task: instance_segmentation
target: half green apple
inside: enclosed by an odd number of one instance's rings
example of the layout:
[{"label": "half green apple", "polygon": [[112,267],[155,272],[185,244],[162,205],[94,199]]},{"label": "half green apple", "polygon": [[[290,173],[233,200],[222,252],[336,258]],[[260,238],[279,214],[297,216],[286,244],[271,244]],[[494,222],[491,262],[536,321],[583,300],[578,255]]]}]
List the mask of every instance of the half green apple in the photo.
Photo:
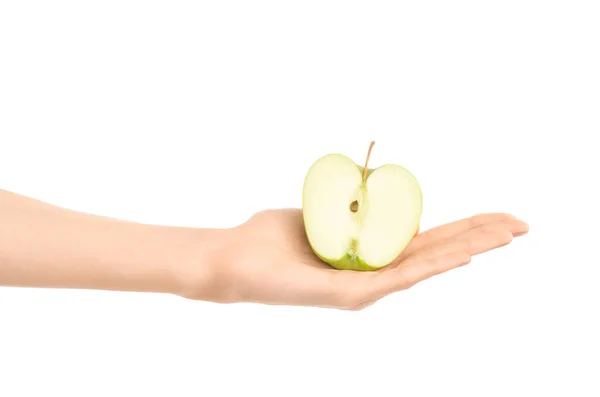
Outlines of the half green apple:
[{"label": "half green apple", "polygon": [[321,157],[310,167],[304,182],[302,198],[304,224],[309,243],[317,256],[336,269],[345,270],[376,270],[391,264],[402,252],[414,236],[418,233],[422,211],[422,193],[419,183],[412,173],[405,168],[395,164],[386,164],[374,169],[367,168],[374,142],[371,142],[364,167],[357,164],[348,157],[340,154],[331,154]]}]

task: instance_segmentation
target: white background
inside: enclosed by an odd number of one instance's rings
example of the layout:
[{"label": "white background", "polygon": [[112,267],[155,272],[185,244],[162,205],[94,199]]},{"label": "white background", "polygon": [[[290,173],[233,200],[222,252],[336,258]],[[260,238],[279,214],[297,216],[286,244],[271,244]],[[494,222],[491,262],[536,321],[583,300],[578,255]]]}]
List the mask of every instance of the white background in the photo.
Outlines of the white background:
[{"label": "white background", "polygon": [[73,209],[142,222],[203,227],[235,226],[260,209],[301,205],[302,180],[311,163],[324,153],[341,152],[362,163],[370,140],[376,140],[371,165],[393,162],[406,166],[418,177],[424,192],[423,229],[481,212],[509,211],[530,223],[530,233],[504,248],[475,257],[470,265],[434,278],[359,312],[239,304],[226,306],[167,296],[114,292],[0,289],[0,396],[441,396],[600,395],[598,259],[598,136],[600,125],[600,15],[593,1],[425,1],[411,2],[301,1],[123,1],[1,1],[0,6],[0,187]]}]

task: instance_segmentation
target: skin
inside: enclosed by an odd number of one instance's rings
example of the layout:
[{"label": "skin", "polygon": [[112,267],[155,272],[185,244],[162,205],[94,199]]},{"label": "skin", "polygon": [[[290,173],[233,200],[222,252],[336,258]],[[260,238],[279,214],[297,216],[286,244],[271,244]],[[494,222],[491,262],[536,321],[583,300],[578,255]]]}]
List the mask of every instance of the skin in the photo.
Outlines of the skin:
[{"label": "skin", "polygon": [[264,304],[324,307],[348,310],[360,310],[393,293],[407,289],[424,280],[471,262],[473,256],[507,245],[516,237],[528,232],[527,224],[511,215],[500,213],[482,214],[437,227],[417,235],[392,264],[380,270],[365,272],[334,269],[315,256],[307,241],[300,209],[278,209],[259,212],[238,226],[226,229],[191,228],[141,224],[73,211],[0,189],[0,285],[18,287],[90,289],[166,293],[192,299],[222,303],[252,302]]}]

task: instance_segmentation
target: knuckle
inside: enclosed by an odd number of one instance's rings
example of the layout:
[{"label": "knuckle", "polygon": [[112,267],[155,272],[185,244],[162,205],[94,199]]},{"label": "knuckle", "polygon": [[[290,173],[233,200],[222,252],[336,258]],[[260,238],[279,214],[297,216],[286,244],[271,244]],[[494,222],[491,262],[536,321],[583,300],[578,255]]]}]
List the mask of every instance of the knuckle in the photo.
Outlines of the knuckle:
[{"label": "knuckle", "polygon": [[514,237],[511,232],[507,231],[505,231],[499,236],[499,240],[501,245],[506,245],[512,242],[512,241]]},{"label": "knuckle", "polygon": [[470,255],[466,253],[462,253],[460,257],[458,259],[459,264],[462,265],[466,265],[470,263],[472,259],[471,255]]},{"label": "knuckle", "polygon": [[372,305],[376,301],[366,301],[368,302],[363,302],[350,308],[349,311],[351,311],[356,312],[361,311]]},{"label": "knuckle", "polygon": [[441,256],[436,256],[429,258],[428,257],[425,261],[426,266],[430,268],[438,268],[443,259],[443,256],[439,255]]},{"label": "knuckle", "polygon": [[474,228],[485,224],[485,218],[486,218],[485,214],[476,214],[470,218],[470,222],[469,223],[471,228]]},{"label": "knuckle", "polygon": [[397,286],[397,290],[406,290],[412,287],[418,283],[418,280],[416,276],[410,272],[406,272],[406,274],[402,275],[401,276],[396,284]]}]

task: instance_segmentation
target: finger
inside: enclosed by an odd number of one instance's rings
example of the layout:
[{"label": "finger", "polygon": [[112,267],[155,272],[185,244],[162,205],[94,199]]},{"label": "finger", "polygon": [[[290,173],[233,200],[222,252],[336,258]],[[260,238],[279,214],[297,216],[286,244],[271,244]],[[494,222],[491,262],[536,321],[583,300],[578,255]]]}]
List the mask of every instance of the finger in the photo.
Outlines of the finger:
[{"label": "finger", "polygon": [[453,269],[470,263],[472,256],[504,246],[510,243],[515,235],[525,233],[528,227],[523,221],[516,220],[488,225],[484,225],[438,243],[407,259],[402,263],[386,272],[378,273],[380,293],[387,294],[408,288],[424,280]]},{"label": "finger", "polygon": [[472,258],[469,254],[462,252],[454,252],[428,258],[423,258],[418,262],[410,266],[404,266],[397,269],[396,279],[394,284],[389,287],[390,292],[409,288],[420,282],[439,274],[443,273],[470,263]]},{"label": "finger", "polygon": [[438,256],[426,258],[421,258],[418,263],[408,266],[404,266],[398,267],[389,272],[377,273],[373,284],[375,288],[373,294],[380,298],[398,291],[406,290],[419,282],[438,274],[466,265],[471,262],[471,256],[463,252],[457,252]]},{"label": "finger", "polygon": [[[440,241],[429,246],[418,252],[413,254],[416,260],[423,257],[438,256],[458,252],[464,252],[470,255],[476,255],[506,245],[511,242],[514,237],[525,234],[528,230],[528,226],[525,222],[518,220],[512,220],[483,225],[469,230],[450,238]],[[408,257],[405,262],[411,261],[412,257]]]},{"label": "finger", "polygon": [[357,306],[351,307],[350,306],[349,310],[354,311],[359,311],[371,306],[377,302],[378,300],[379,299],[374,299],[358,304]]},{"label": "finger", "polygon": [[471,229],[487,224],[516,219],[513,215],[502,213],[486,213],[479,214],[450,223],[430,229],[414,237],[406,248],[401,254],[398,260],[400,261],[415,252],[438,241],[447,239]]}]

